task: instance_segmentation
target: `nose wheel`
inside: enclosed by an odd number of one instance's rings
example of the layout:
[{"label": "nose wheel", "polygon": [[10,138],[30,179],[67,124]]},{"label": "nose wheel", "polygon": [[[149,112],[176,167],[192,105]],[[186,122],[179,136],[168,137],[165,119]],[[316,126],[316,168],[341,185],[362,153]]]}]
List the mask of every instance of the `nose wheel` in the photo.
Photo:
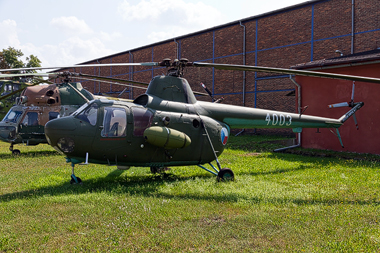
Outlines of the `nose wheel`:
[{"label": "nose wheel", "polygon": [[82,184],[82,180],[78,177],[76,177],[73,173],[71,176],[70,184]]},{"label": "nose wheel", "polygon": [[75,164],[73,163],[71,163],[72,169],[72,173],[71,177],[70,184],[82,184],[82,180],[78,177],[75,176],[74,171]]},{"label": "nose wheel", "polygon": [[20,155],[21,151],[20,153],[20,150],[16,149],[13,149],[13,143],[11,143],[11,147],[10,145],[9,149],[12,153],[12,155]]}]

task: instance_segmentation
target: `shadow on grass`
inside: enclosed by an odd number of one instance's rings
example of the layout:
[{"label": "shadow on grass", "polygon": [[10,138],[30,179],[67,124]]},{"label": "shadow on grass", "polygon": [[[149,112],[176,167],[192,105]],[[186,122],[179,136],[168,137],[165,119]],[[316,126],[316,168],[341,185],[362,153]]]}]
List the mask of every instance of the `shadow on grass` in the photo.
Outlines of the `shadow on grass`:
[{"label": "shadow on grass", "polygon": [[265,135],[257,135],[245,134],[247,135],[231,136],[228,142],[227,147],[228,149],[237,150],[242,150],[260,152],[271,152],[276,149],[294,145],[295,141],[294,137],[289,137],[270,135],[269,136]]},{"label": "shadow on grass", "polygon": [[5,159],[11,159],[23,157],[38,157],[55,155],[59,155],[59,153],[57,151],[53,150],[45,150],[41,151],[33,151],[21,152],[21,154],[17,155],[13,155],[11,152],[7,153],[0,153],[0,159],[4,160]]},{"label": "shadow on grass", "polygon": [[[195,200],[225,202],[237,202],[243,200],[256,204],[264,203],[275,204],[317,205],[340,205],[344,204],[353,205],[375,205],[379,207],[380,203],[377,199],[369,200],[349,200],[336,198],[326,199],[312,199],[290,198],[286,197],[280,198],[266,198],[243,196],[242,194],[230,192],[221,194],[197,193],[187,193],[175,194],[159,192],[159,188],[164,184],[175,182],[183,182],[201,178],[209,179],[210,175],[201,175],[185,177],[181,177],[168,173],[154,175],[150,174],[142,176],[132,176],[124,177],[120,175],[125,171],[118,170],[110,172],[106,177],[89,180],[84,180],[82,184],[72,186],[69,182],[58,185],[39,188],[35,189],[0,195],[0,202],[7,202],[20,199],[31,199],[49,195],[53,196],[87,194],[105,192],[116,195],[121,194],[126,194],[132,196],[155,197],[162,198],[190,199]],[[287,172],[291,170],[283,170],[279,169],[271,172],[253,173],[255,175],[281,173]],[[292,170],[302,170],[307,169],[307,166],[300,166]],[[215,182],[215,184],[234,184],[234,182]]]}]

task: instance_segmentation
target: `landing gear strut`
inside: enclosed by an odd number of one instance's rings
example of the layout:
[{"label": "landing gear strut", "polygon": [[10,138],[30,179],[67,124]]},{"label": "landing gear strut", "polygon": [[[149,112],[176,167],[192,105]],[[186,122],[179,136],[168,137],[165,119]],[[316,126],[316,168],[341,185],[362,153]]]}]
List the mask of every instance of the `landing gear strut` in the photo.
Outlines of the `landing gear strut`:
[{"label": "landing gear strut", "polygon": [[234,174],[232,170],[228,168],[224,168],[219,170],[214,166],[210,163],[208,164],[215,170],[213,171],[208,169],[201,165],[199,165],[197,166],[217,176],[217,180],[218,182],[225,181],[234,181]]},{"label": "landing gear strut", "polygon": [[10,145],[9,149],[12,153],[14,155],[19,155],[21,153],[20,150],[16,149],[13,149],[13,145],[15,144],[11,143],[11,147]]},{"label": "landing gear strut", "polygon": [[72,173],[71,177],[70,184],[82,184],[82,180],[78,177],[75,176],[74,171],[75,164],[73,163],[71,163],[72,169]]},{"label": "landing gear strut", "polygon": [[216,168],[210,163],[208,164],[215,170],[213,171],[212,171],[199,164],[197,165],[201,168],[217,176],[217,181],[233,181],[234,179],[234,174],[232,170],[228,168],[224,168],[222,169],[219,162],[213,145],[210,137],[206,128],[206,126],[202,121],[202,126],[204,127],[205,133],[208,139],[208,141],[212,150],[214,154],[218,169]]}]

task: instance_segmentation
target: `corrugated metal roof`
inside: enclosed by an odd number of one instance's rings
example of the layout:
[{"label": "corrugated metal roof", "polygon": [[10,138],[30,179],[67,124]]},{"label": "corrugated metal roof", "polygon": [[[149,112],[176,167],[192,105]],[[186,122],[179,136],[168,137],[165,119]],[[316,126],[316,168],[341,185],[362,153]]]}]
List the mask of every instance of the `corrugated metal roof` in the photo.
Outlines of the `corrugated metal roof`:
[{"label": "corrugated metal roof", "polygon": [[308,69],[312,68],[313,69],[317,68],[321,69],[334,66],[338,67],[344,65],[355,65],[364,63],[368,63],[369,64],[378,61],[380,61],[380,48],[377,49],[348,55],[334,58],[326,59],[319,60],[306,63],[298,64],[294,66],[290,67],[296,69]]}]

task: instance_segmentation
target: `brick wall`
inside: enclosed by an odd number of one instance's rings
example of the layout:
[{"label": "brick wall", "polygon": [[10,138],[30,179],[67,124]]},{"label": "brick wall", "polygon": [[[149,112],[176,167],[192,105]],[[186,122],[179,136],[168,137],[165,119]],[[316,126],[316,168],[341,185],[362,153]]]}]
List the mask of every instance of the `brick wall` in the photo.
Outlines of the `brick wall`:
[{"label": "brick wall", "polygon": [[[237,64],[243,64],[244,56],[247,65],[257,65],[288,68],[296,64],[338,56],[335,51],[339,50],[346,54],[351,53],[352,10],[351,0],[321,0],[307,3],[266,15],[258,16],[231,23],[174,39],[146,46],[99,59],[99,62],[141,62],[160,61],[165,58],[175,59],[178,53],[180,58],[187,58],[191,61],[196,61]],[[195,91],[203,91],[199,83],[204,82],[216,97],[225,97],[224,103],[239,105],[243,105],[243,98],[246,106],[295,112],[295,96],[285,96],[295,89],[294,85],[288,78],[281,75],[258,73],[246,73],[246,93],[243,97],[243,72],[234,71],[223,71],[204,68],[188,68],[185,72],[185,76]],[[354,53],[374,49],[380,46],[380,2],[376,0],[355,0],[354,23]],[[167,73],[164,68],[131,67],[114,67],[106,69],[101,68],[100,74],[114,77],[149,82],[153,76]],[[110,95],[117,96],[116,92],[125,89],[109,84],[101,84],[92,81],[83,83],[92,92],[110,93]],[[145,91],[131,88],[121,97],[134,98]],[[99,73],[98,67],[81,70],[93,74]],[[246,30],[245,38],[246,46],[245,57],[243,50],[244,29],[243,24]],[[209,98],[197,97],[201,100],[210,100]]]}]

